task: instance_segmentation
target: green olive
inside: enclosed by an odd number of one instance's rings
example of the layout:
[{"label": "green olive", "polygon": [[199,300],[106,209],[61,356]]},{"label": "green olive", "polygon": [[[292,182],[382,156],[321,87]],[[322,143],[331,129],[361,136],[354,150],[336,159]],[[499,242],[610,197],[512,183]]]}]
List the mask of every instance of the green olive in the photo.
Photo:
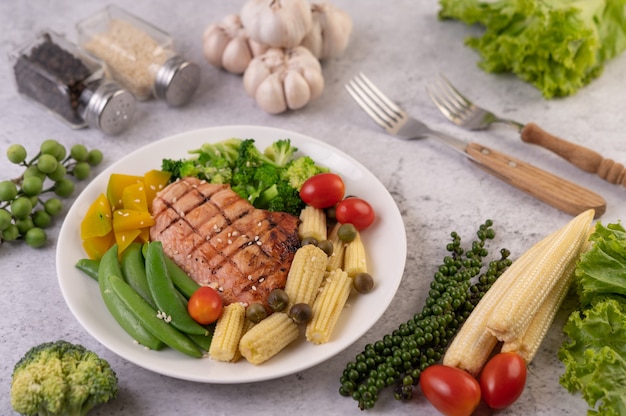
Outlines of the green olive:
[{"label": "green olive", "polygon": [[317,246],[318,244],[318,240],[312,237],[306,237],[301,240],[301,246],[309,245],[309,244]]},{"label": "green olive", "polygon": [[342,242],[347,243],[353,241],[356,237],[357,231],[354,225],[349,223],[341,225],[337,231],[337,235]]},{"label": "green olive", "polygon": [[269,293],[267,300],[270,307],[273,311],[278,312],[282,311],[286,308],[289,301],[289,297],[285,291],[281,289],[274,289]]},{"label": "green olive", "polygon": [[306,303],[300,303],[293,305],[290,309],[288,314],[296,324],[301,325],[306,324],[311,321],[313,313],[311,307]]},{"label": "green olive", "polygon": [[246,315],[247,319],[256,324],[263,320],[267,315],[265,308],[261,303],[251,303],[246,309]]},{"label": "green olive", "polygon": [[363,294],[371,291],[374,285],[374,281],[371,275],[367,273],[359,273],[354,277],[353,284],[356,291]]},{"label": "green olive", "polygon": [[333,252],[334,248],[333,243],[328,240],[324,240],[319,242],[317,246],[325,252],[327,256],[331,256]]}]

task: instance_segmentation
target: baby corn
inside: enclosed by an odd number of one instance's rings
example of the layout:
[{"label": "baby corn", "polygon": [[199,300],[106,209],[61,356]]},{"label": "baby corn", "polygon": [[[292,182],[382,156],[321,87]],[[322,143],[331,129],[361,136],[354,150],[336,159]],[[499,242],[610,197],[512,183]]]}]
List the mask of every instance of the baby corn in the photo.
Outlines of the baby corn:
[{"label": "baby corn", "polygon": [[324,210],[307,205],[301,212],[299,217],[301,221],[299,226],[298,233],[301,240],[305,238],[314,238],[319,242],[327,239],[326,220],[326,214]]},{"label": "baby corn", "polygon": [[507,350],[519,352],[528,362],[534,355],[546,332],[571,281],[572,265],[586,246],[594,211],[589,210],[576,217],[563,227],[536,243],[504,272],[474,309],[452,342],[444,357],[443,363],[464,369],[474,375],[478,375],[498,341],[505,341]]},{"label": "baby corn", "polygon": [[297,324],[284,312],[276,312],[271,315],[252,327],[241,339],[239,345],[240,354],[251,363],[257,365],[262,363],[274,356],[292,342],[298,338],[300,330]]},{"label": "baby corn", "polygon": [[224,307],[221,315],[216,324],[212,341],[209,350],[209,356],[213,359],[220,361],[231,361],[235,356],[243,330],[245,318],[245,307],[239,303],[233,303]]},{"label": "baby corn", "polygon": [[352,280],[344,270],[336,269],[327,273],[320,293],[316,299],[312,307],[313,319],[307,324],[305,335],[307,340],[315,344],[321,344],[329,341],[334,328],[343,309],[350,293],[352,285]]},{"label": "baby corn", "polygon": [[312,305],[317,295],[325,273],[328,257],[323,250],[313,245],[307,244],[298,249],[294,256],[288,275],[285,290],[289,298],[289,304],[305,303]]},{"label": "baby corn", "polygon": [[344,256],[344,265],[343,269],[347,272],[350,277],[353,277],[360,273],[367,273],[367,259],[364,245],[359,232],[357,232],[355,239],[346,245]]},{"label": "baby corn", "polygon": [[326,269],[330,271],[334,269],[343,269],[344,267],[343,263],[344,259],[345,243],[339,239],[338,234],[338,230],[341,225],[340,223],[336,223],[329,233],[328,239],[333,245],[333,253],[329,256]]}]

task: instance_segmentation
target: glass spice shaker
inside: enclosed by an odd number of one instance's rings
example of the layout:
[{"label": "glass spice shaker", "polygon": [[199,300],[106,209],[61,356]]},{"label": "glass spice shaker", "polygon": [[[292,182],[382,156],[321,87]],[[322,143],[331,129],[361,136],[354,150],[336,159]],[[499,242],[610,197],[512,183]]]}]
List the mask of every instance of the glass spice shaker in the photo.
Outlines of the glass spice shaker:
[{"label": "glass spice shaker", "polygon": [[111,135],[120,133],[130,125],[135,109],[135,98],[118,84],[104,79],[104,64],[85,53],[76,45],[62,36],[51,31],[45,30],[9,54],[13,67],[18,92],[40,106],[47,110],[73,128],[93,127]]},{"label": "glass spice shaker", "polygon": [[198,65],[188,61],[176,53],[171,36],[150,24],[114,5],[110,5],[103,10],[79,22],[76,27],[80,46],[90,53],[104,61],[107,67],[108,75],[131,91],[139,101],[155,97],[165,100],[170,106],[181,106],[189,101],[199,85],[200,79],[200,69]]}]

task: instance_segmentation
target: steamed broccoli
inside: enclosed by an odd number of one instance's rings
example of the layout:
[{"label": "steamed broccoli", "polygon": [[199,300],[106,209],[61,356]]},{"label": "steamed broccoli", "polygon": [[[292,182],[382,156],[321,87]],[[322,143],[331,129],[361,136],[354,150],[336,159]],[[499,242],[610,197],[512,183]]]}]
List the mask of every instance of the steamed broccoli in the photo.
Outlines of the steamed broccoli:
[{"label": "steamed broccoli", "polygon": [[14,410],[24,415],[55,416],[53,415],[84,416],[94,407],[115,398],[118,390],[118,381],[115,373],[107,361],[82,346],[61,340],[41,344],[30,349],[16,364],[13,371],[11,387],[11,404]]},{"label": "steamed broccoli", "polygon": [[297,150],[288,139],[277,140],[261,151],[257,148],[253,139],[238,139],[232,138],[221,142],[204,144],[200,148],[189,152],[195,157],[179,160],[163,159],[161,169],[172,173],[171,180],[191,176],[213,183],[228,183],[235,192],[258,208],[286,212],[298,215],[304,205],[299,196],[299,190],[306,179],[318,173],[327,172],[328,169],[317,165],[312,158],[306,156],[294,157]]}]

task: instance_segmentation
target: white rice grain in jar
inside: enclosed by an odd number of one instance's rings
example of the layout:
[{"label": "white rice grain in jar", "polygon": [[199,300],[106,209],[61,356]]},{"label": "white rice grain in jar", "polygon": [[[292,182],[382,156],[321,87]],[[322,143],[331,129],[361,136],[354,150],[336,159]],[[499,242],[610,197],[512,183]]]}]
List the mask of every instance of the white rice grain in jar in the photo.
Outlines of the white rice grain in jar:
[{"label": "white rice grain in jar", "polygon": [[200,81],[200,70],[199,66],[182,58],[175,50],[172,37],[163,31],[114,5],[110,6],[77,24],[78,37],[80,46],[106,63],[108,75],[131,91],[138,100],[146,100],[153,97],[165,100],[170,106],[182,106],[190,100],[197,88]]}]

